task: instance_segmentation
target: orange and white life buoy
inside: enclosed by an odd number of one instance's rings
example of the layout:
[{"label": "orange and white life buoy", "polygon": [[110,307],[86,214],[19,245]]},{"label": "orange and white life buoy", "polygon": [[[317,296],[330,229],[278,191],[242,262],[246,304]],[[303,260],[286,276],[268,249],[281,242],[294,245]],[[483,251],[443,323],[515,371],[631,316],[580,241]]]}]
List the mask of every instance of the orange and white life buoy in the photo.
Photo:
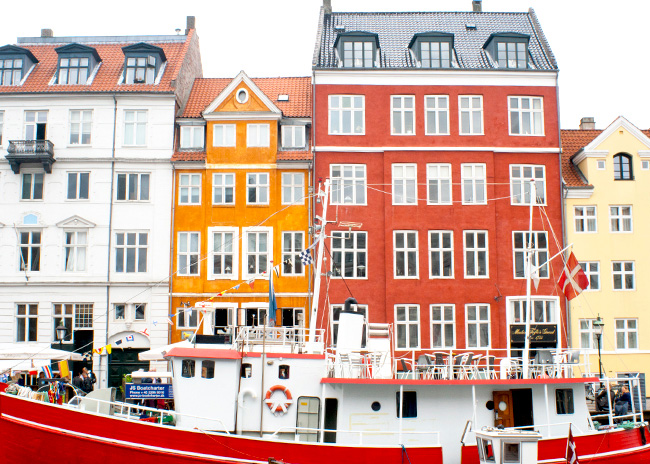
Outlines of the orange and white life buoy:
[{"label": "orange and white life buoy", "polygon": [[[266,393],[265,402],[273,414],[284,414],[287,412],[288,408],[293,402],[292,396],[289,390],[286,386],[278,385],[273,385]],[[276,395],[276,400],[272,399],[273,393],[277,391],[281,391],[283,393],[285,400],[279,399],[279,395]]]}]

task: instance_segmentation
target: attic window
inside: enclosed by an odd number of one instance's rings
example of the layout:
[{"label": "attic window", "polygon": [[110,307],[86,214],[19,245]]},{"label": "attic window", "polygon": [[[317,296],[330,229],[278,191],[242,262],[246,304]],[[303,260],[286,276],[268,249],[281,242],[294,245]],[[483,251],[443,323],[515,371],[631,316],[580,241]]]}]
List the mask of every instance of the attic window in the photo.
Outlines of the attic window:
[{"label": "attic window", "polygon": [[249,96],[247,90],[243,88],[242,88],[238,90],[236,94],[236,101],[242,104],[247,102]]},{"label": "attic window", "polygon": [[477,26],[476,27],[476,23],[466,23],[466,29],[469,30],[476,30]]},{"label": "attic window", "polygon": [[20,85],[23,78],[34,64],[39,62],[28,49],[11,45],[0,47],[0,86],[9,86]]},{"label": "attic window", "polygon": [[278,95],[277,101],[289,101],[289,95],[285,94],[280,94],[282,95]]},{"label": "attic window", "polygon": [[437,32],[415,34],[409,46],[422,68],[451,68],[452,59],[453,41],[454,37],[452,34]]},{"label": "attic window", "polygon": [[378,47],[378,39],[377,35],[363,32],[340,33],[335,43],[343,68],[370,68],[375,67],[376,58],[376,54]]},{"label": "attic window", "polygon": [[484,47],[498,65],[499,68],[516,69],[524,69],[528,68],[528,52],[529,36],[518,33],[500,33],[491,35]]},{"label": "attic window", "polygon": [[130,45],[122,48],[125,58],[124,84],[155,84],[158,74],[166,60],[166,57],[162,48],[145,43],[137,43],[139,44]]},{"label": "attic window", "polygon": [[93,69],[101,60],[97,52],[94,48],[79,44],[73,43],[55,49],[59,57],[58,62],[58,67],[56,79],[56,84],[67,85],[86,85]]}]

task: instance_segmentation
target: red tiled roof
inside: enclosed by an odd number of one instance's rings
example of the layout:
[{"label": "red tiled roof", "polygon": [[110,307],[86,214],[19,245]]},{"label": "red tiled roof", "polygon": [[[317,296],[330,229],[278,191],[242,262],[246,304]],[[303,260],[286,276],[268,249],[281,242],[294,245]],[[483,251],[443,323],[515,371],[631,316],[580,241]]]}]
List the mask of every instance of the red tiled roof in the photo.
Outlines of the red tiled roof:
[{"label": "red tiled roof", "polygon": [[588,187],[590,186],[580,171],[569,159],[603,132],[600,130],[579,130],[561,130],[562,148],[562,175],[567,187]]},{"label": "red tiled roof", "polygon": [[177,161],[206,161],[206,152],[190,151],[175,151],[171,159],[172,162]]},{"label": "red tiled roof", "polygon": [[287,151],[283,152],[277,152],[277,161],[293,161],[312,160],[314,155],[309,151]]},{"label": "red tiled roof", "polygon": [[39,61],[21,86],[0,86],[0,93],[81,92],[143,92],[170,93],[174,92],[171,82],[177,77],[194,31],[192,28],[183,42],[164,42],[160,43],[147,41],[146,43],[157,46],[162,48],[167,58],[166,67],[160,83],[156,85],[139,84],[117,85],[123,71],[124,59],[123,47],[138,42],[110,43],[96,43],[84,42],[84,44],[96,49],[102,61],[91,85],[49,85],[56,71],[58,62],[58,54],[54,50],[64,44],[36,44],[20,46],[31,51]]},{"label": "red tiled roof", "polygon": [[[282,112],[285,117],[311,117],[311,79],[307,77],[278,77],[276,78],[253,78],[252,80],[260,89]],[[196,118],[201,116],[202,111],[210,105],[233,79],[227,78],[201,78],[195,80],[188,102],[181,117],[186,118]],[[289,95],[289,101],[277,101],[277,96],[284,94]]]}]

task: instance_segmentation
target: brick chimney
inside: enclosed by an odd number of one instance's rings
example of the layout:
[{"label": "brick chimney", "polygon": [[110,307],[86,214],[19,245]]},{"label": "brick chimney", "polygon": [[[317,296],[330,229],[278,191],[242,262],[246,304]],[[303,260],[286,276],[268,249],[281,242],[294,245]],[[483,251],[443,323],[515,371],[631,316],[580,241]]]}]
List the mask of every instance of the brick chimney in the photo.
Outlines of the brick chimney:
[{"label": "brick chimney", "polygon": [[195,29],[195,16],[187,16],[186,26],[185,35],[187,35],[191,29]]},{"label": "brick chimney", "polygon": [[331,14],[332,12],[332,7],[331,0],[323,0],[323,5],[324,13],[327,14]]},{"label": "brick chimney", "polygon": [[595,119],[592,117],[582,117],[580,121],[580,130],[595,130]]},{"label": "brick chimney", "polygon": [[51,29],[41,29],[41,37],[44,38],[49,38],[53,37],[53,30]]},{"label": "brick chimney", "polygon": [[482,12],[482,0],[473,0],[472,3],[473,11],[476,12]]}]

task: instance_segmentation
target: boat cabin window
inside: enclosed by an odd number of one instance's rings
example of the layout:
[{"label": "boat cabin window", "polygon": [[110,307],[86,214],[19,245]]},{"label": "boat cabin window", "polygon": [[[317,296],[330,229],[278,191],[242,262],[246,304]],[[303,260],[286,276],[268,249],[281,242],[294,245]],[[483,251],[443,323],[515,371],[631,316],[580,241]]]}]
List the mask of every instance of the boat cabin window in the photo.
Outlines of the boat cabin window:
[{"label": "boat cabin window", "polygon": [[191,378],[195,376],[195,360],[188,359],[184,359],[183,361],[182,359],[182,377],[187,378]]},{"label": "boat cabin window", "polygon": [[[404,403],[402,407],[402,418],[417,418],[417,396],[415,391],[404,391],[403,393]],[[400,392],[396,392],[396,405],[397,417],[400,418]]]},{"label": "boat cabin window", "polygon": [[241,378],[250,378],[252,375],[252,365],[249,363],[243,363],[241,366]]},{"label": "boat cabin window", "polygon": [[521,463],[520,456],[520,443],[509,443],[503,442],[503,463]]},{"label": "boat cabin window", "polygon": [[214,372],[215,362],[213,361],[207,360],[203,360],[202,363],[201,377],[206,379],[210,379],[214,378]]},{"label": "boat cabin window", "polygon": [[477,441],[480,461],[488,463],[495,462],[495,458],[493,450],[492,441],[487,439],[477,438]]},{"label": "boat cabin window", "polygon": [[574,408],[573,389],[556,389],[556,411],[558,415],[569,414],[574,414]]},{"label": "boat cabin window", "polygon": [[288,365],[280,365],[279,368],[279,373],[278,375],[279,379],[289,379],[290,366]]}]

